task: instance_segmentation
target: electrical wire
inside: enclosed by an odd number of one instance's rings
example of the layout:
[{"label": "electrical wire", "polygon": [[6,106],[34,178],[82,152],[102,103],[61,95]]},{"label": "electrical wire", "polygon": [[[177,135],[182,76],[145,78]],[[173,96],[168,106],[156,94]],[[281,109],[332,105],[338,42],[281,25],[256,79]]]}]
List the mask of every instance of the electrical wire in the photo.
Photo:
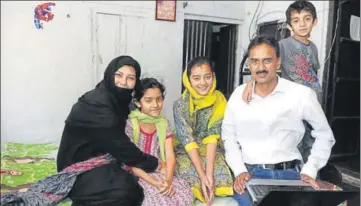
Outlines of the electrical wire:
[{"label": "electrical wire", "polygon": [[[260,18],[259,19],[261,12],[262,14],[263,4],[264,6],[264,2],[263,0],[259,10],[255,23],[255,26],[258,26],[258,22]],[[257,28],[256,31],[252,36],[252,40],[257,34]]]},{"label": "electrical wire", "polygon": [[256,9],[253,15],[251,22],[249,26],[248,36],[250,41],[251,41],[251,35],[250,32],[251,34],[251,29],[253,22],[255,19],[255,17],[259,8],[261,1],[259,1]]},{"label": "electrical wire", "polygon": [[336,27],[335,27],[333,39],[330,47],[329,52],[325,60],[324,61],[325,64],[326,62],[330,57],[332,50],[332,49],[334,45],[337,34],[337,31],[339,23],[340,17],[339,19],[340,15],[340,10],[338,7],[337,12]]}]

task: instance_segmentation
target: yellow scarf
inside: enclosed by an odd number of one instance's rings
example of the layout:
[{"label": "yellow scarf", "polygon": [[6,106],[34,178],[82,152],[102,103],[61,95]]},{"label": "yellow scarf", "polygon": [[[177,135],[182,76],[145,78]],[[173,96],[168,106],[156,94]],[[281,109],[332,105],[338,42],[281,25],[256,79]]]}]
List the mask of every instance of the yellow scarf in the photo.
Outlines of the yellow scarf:
[{"label": "yellow scarf", "polygon": [[[183,98],[186,98],[189,92],[189,107],[188,109],[191,116],[196,110],[198,110],[212,106],[213,106],[212,114],[209,120],[207,125],[208,129],[212,127],[215,123],[223,118],[227,101],[223,94],[215,89],[216,87],[216,80],[214,72],[213,75],[213,80],[212,85],[210,89],[207,94],[203,96],[198,94],[191,86],[187,75],[187,71],[184,71],[182,79],[183,80],[183,84],[186,88],[182,95]],[[233,186],[226,186],[224,187],[216,187],[215,192],[216,196],[226,196],[233,195]],[[192,187],[192,192],[196,198],[205,203],[205,200],[200,189]],[[208,138],[212,138],[219,139],[221,135],[215,134],[204,138],[205,141]]]},{"label": "yellow scarf", "polygon": [[194,111],[209,107],[213,105],[213,112],[208,123],[208,128],[212,127],[214,123],[223,118],[227,101],[223,94],[217,90],[215,90],[216,86],[216,80],[214,72],[213,75],[213,81],[211,87],[206,96],[199,95],[192,87],[190,83],[187,74],[187,73],[186,69],[183,73],[183,75],[182,80],[185,87],[186,88],[183,93],[182,96],[184,99],[187,95],[188,92],[189,94],[189,112],[191,116],[194,112]]}]

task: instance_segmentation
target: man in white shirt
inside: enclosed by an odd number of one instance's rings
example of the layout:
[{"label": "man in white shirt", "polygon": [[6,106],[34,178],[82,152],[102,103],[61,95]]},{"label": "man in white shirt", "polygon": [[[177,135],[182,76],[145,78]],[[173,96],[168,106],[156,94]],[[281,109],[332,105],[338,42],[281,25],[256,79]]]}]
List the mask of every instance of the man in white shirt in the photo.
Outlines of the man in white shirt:
[{"label": "man in white shirt", "polygon": [[[249,65],[254,81],[253,100],[248,104],[242,100],[242,94],[246,84],[242,85],[235,89],[228,102],[222,126],[222,138],[224,142],[226,160],[236,177],[234,182],[235,198],[241,206],[252,205],[249,196],[245,191],[244,183],[252,177],[274,179],[301,179],[309,183],[316,188],[320,188],[315,179],[318,171],[326,165],[335,141],[333,134],[322,109],[317,99],[316,93],[308,87],[286,80],[277,76],[276,71],[280,66],[281,61],[278,42],[273,37],[257,36],[250,43],[248,48],[249,58]],[[308,161],[302,166],[302,157],[297,147],[303,137],[305,130],[303,120],[307,121],[313,128],[312,135],[315,139]]]}]

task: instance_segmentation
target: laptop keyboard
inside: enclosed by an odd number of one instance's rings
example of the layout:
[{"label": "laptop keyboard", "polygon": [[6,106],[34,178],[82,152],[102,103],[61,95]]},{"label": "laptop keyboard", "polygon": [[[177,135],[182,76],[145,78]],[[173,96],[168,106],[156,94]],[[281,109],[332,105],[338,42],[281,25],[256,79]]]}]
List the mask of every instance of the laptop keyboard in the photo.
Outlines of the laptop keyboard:
[{"label": "laptop keyboard", "polygon": [[267,185],[252,185],[252,188],[254,192],[257,199],[261,199],[271,191],[313,191],[315,190],[311,187],[299,186],[285,186]]}]

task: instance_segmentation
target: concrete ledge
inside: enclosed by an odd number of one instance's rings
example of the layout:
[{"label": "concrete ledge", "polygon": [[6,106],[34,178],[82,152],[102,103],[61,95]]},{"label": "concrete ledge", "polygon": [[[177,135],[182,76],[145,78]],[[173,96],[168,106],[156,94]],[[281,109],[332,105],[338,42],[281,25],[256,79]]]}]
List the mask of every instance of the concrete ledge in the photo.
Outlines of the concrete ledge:
[{"label": "concrete ledge", "polygon": [[[231,197],[216,197],[212,203],[212,206],[238,206],[238,203]],[[207,204],[201,202],[197,200],[196,200],[194,204],[196,206],[207,206]]]}]

